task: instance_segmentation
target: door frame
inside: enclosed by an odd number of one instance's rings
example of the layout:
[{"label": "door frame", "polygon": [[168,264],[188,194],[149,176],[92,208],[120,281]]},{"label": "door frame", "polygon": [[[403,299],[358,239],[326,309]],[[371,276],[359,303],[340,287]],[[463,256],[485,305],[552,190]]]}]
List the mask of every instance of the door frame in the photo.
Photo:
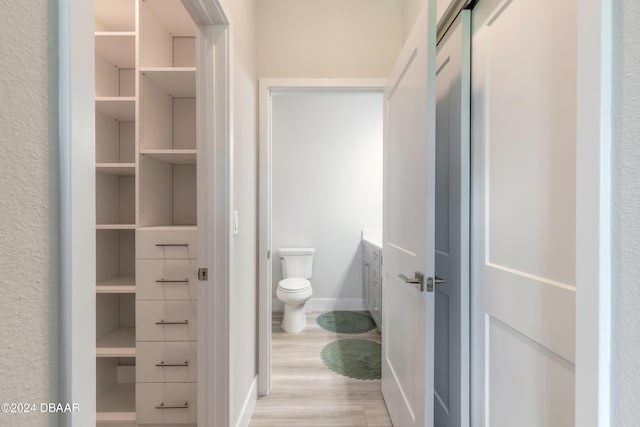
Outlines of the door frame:
[{"label": "door frame", "polygon": [[[60,204],[59,384],[57,402],[78,403],[81,411],[61,415],[61,425],[70,426],[96,425],[96,308],[94,287],[96,270],[95,210],[95,120],[94,7],[92,0],[60,0],[58,12],[58,55]],[[200,147],[202,137],[214,147],[204,155],[209,159],[215,159],[216,165],[198,173],[215,179],[215,196],[199,209],[227,213],[206,229],[208,247],[199,243],[200,249],[212,251],[215,259],[214,274],[209,282],[214,291],[210,293],[206,286],[199,286],[198,316],[214,324],[213,331],[201,326],[198,332],[198,370],[207,380],[198,383],[199,400],[214,402],[210,405],[198,405],[198,425],[203,426],[227,426],[229,417],[229,284],[232,258],[230,232],[232,182],[231,93],[231,24],[220,0],[181,0],[198,26],[201,40],[196,50],[198,92],[204,95],[197,98],[199,113],[197,132]],[[215,117],[214,124],[208,122],[207,117]],[[214,157],[213,152],[225,154]]]},{"label": "door frame", "polygon": [[612,66],[613,0],[582,0],[578,7],[577,103],[576,214],[576,356],[575,389],[575,425],[583,427],[606,427],[610,426],[611,344],[611,225],[612,209],[611,200],[612,171],[611,156],[612,134]]},{"label": "door frame", "polygon": [[261,78],[259,82],[259,161],[258,165],[259,193],[259,219],[258,226],[259,230],[258,247],[258,353],[258,396],[265,396],[270,392],[271,360],[272,286],[271,259],[272,253],[271,242],[272,220],[271,214],[272,202],[272,110],[271,95],[275,92],[293,92],[333,90],[340,91],[374,91],[382,93],[386,79],[307,79],[285,78]]}]

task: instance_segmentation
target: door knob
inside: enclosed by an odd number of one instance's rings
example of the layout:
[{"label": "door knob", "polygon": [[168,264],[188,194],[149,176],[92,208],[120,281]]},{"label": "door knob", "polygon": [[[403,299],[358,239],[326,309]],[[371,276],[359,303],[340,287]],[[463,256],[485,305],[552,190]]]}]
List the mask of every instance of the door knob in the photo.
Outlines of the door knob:
[{"label": "door knob", "polygon": [[413,278],[410,278],[403,274],[399,274],[398,277],[406,284],[417,285],[420,291],[424,291],[424,275],[420,272],[416,271]]}]

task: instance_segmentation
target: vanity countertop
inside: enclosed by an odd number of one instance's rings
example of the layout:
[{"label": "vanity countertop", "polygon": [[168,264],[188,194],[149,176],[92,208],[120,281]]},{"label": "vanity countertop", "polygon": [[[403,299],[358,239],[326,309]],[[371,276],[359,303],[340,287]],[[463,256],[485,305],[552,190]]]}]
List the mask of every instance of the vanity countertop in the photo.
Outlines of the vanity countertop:
[{"label": "vanity countertop", "polygon": [[362,238],[363,242],[367,243],[381,250],[382,250],[382,241],[381,232],[374,230],[362,230]]}]

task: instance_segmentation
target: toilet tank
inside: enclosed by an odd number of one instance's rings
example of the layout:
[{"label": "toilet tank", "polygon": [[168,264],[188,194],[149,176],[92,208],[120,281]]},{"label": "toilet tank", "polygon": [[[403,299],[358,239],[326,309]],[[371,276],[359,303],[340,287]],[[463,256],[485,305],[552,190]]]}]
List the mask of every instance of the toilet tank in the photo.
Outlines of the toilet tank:
[{"label": "toilet tank", "polygon": [[279,254],[281,262],[283,278],[301,278],[310,279],[312,275],[313,257],[315,252],[315,248],[279,248]]}]

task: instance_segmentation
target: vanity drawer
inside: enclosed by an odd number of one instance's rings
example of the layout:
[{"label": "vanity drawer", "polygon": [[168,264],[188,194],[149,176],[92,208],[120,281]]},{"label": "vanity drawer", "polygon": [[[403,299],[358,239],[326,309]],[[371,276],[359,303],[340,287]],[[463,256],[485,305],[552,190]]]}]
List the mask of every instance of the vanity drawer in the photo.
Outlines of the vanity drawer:
[{"label": "vanity drawer", "polygon": [[139,424],[176,424],[197,423],[197,383],[136,383],[136,422]]},{"label": "vanity drawer", "polygon": [[137,382],[153,382],[184,383],[197,381],[197,343],[192,341],[190,342],[138,342],[136,346],[136,378]]},{"label": "vanity drawer", "polygon": [[136,341],[197,341],[197,301],[139,301],[136,302]]},{"label": "vanity drawer", "polygon": [[193,227],[183,229],[138,229],[136,232],[136,258],[151,259],[197,259],[197,230]]},{"label": "vanity drawer", "polygon": [[198,295],[197,260],[191,259],[142,259],[136,261],[136,299],[141,300],[196,300]]}]

